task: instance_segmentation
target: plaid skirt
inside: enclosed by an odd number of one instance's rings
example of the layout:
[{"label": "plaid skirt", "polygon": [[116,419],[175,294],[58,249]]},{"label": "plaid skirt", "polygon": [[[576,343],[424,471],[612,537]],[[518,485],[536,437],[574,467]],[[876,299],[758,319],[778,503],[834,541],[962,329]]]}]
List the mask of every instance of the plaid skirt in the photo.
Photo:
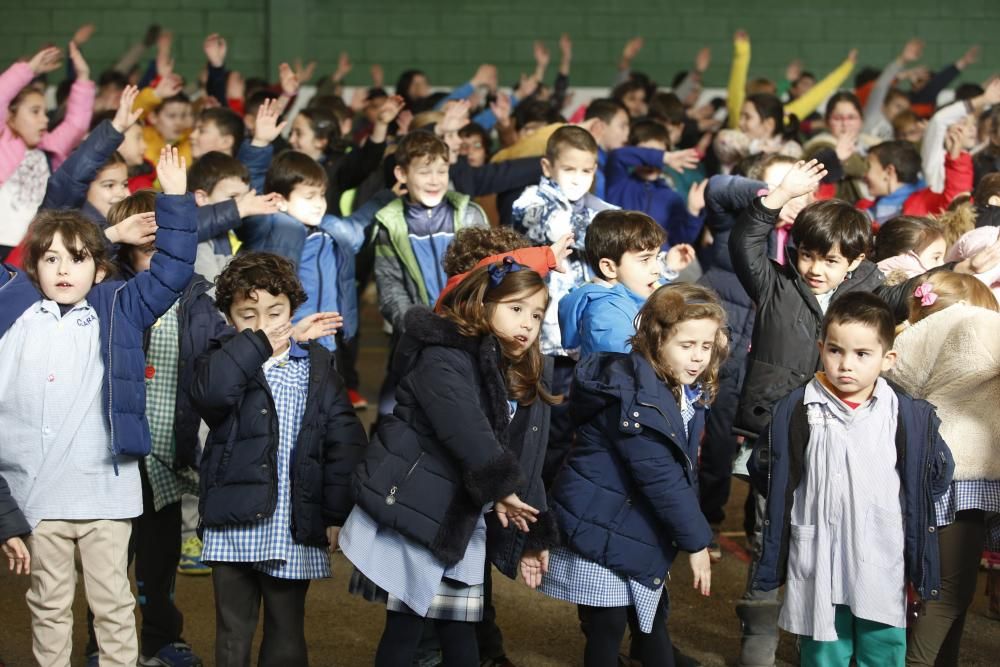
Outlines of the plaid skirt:
[{"label": "plaid skirt", "polygon": [[[469,586],[447,578],[443,578],[427,612],[425,618],[448,621],[475,622],[482,620],[484,603],[484,585],[478,584]],[[386,610],[418,615],[398,598],[381,588],[367,577],[359,569],[354,568],[349,585],[349,593],[359,596],[370,602],[385,603]]]}]

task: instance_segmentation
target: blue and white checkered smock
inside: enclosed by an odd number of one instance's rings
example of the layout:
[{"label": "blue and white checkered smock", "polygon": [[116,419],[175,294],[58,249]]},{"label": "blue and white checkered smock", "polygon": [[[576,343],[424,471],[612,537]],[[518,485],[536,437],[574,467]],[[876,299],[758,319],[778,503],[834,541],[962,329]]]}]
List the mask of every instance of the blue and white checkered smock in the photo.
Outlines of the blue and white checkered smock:
[{"label": "blue and white checkered smock", "polygon": [[254,568],[276,578],[285,579],[310,579],[329,578],[331,574],[328,554],[324,548],[294,543],[291,530],[290,464],[307,402],[310,364],[308,353],[293,342],[291,348],[281,355],[268,360],[264,366],[264,373],[273,397],[278,417],[279,441],[277,456],[277,506],[272,516],[262,521],[218,528],[205,528],[203,557],[203,561],[254,563]]},{"label": "blue and white checkered smock", "polygon": [[[540,591],[554,598],[580,605],[599,607],[618,607],[633,606],[637,614],[641,631],[645,633],[652,632],[653,621],[666,586],[653,589],[586,558],[567,548],[559,547],[550,551],[549,570],[543,577]],[[700,392],[686,388],[681,393],[680,411],[685,425],[685,437],[688,433],[688,426],[696,411],[694,404],[700,396]]]},{"label": "blue and white checkered smock", "polygon": [[973,509],[979,509],[987,512],[987,522],[986,549],[990,551],[1000,551],[1000,517],[995,513],[1000,513],[1000,480],[954,480],[948,491],[935,501],[936,526],[944,526],[954,522],[956,512]]}]

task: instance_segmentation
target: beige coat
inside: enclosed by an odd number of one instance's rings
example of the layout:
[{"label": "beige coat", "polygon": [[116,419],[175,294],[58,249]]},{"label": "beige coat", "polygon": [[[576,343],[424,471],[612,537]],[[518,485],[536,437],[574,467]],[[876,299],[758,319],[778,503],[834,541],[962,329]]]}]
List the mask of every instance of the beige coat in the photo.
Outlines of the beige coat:
[{"label": "beige coat", "polygon": [[955,462],[954,480],[1000,479],[1000,313],[964,304],[957,304],[929,316],[903,331],[896,339],[895,348],[899,355],[896,367],[886,375],[916,398],[926,399],[934,405],[942,422],[940,432],[952,451]]}]

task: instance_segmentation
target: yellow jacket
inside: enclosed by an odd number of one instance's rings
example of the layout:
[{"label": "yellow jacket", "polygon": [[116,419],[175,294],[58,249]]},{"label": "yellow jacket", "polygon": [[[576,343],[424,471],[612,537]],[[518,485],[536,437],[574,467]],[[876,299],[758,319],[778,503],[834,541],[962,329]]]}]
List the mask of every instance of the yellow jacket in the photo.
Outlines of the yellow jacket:
[{"label": "yellow jacket", "polygon": [[491,162],[496,163],[520,158],[544,155],[548,140],[556,130],[566,123],[554,123],[543,127],[527,137],[520,140],[514,144],[499,151],[491,158]]},{"label": "yellow jacket", "polygon": [[[158,162],[161,149],[168,143],[154,126],[147,121],[143,128],[143,134],[147,145],[145,157],[154,164]],[[152,87],[146,87],[138,94],[133,109],[143,108],[143,118],[148,118],[160,104],[162,100],[157,96]],[[178,148],[179,156],[184,157],[189,168],[193,162],[189,137],[191,131],[187,131],[174,145]]]}]

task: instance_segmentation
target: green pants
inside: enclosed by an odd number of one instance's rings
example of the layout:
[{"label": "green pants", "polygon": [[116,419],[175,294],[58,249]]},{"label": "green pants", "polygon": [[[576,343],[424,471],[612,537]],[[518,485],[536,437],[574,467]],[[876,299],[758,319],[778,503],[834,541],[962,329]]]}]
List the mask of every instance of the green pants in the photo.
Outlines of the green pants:
[{"label": "green pants", "polygon": [[858,667],[903,667],[905,663],[906,649],[906,628],[898,628],[877,622],[856,618],[847,605],[836,605],[835,626],[838,638],[836,641],[816,641],[808,637],[801,637],[800,650],[802,666],[832,667],[837,666],[849,667],[853,656]]}]

